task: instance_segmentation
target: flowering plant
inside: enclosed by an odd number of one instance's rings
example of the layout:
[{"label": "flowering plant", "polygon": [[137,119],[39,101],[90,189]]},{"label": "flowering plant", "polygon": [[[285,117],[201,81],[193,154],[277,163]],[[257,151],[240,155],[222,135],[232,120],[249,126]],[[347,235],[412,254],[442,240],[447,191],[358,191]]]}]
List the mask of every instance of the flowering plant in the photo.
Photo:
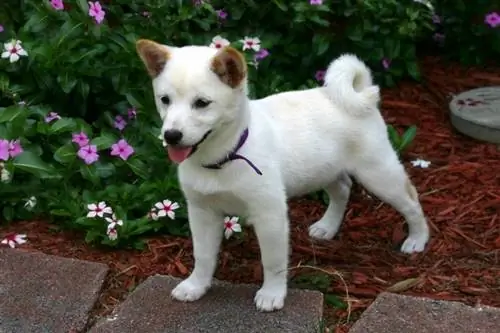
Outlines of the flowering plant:
[{"label": "flowering plant", "polygon": [[[249,90],[252,97],[261,97],[285,90],[315,87],[322,83],[328,63],[343,52],[356,53],[373,69],[377,83],[391,85],[404,76],[419,78],[416,46],[433,28],[433,7],[426,1],[371,0],[363,1],[300,0],[259,2],[254,0],[131,1],[127,0],[29,0],[23,1],[3,0],[7,4],[0,13],[0,204],[0,214],[5,220],[28,219],[43,213],[70,227],[84,228],[88,241],[114,246],[128,245],[139,246],[138,237],[151,232],[187,233],[186,212],[173,167],[168,163],[160,139],[160,119],[156,113],[150,81],[135,50],[135,41],[140,38],[148,38],[175,46],[194,44],[219,48],[230,45],[242,51],[249,65]],[[236,219],[221,222],[227,237],[240,229]],[[89,212],[99,208],[102,201],[109,209],[100,215]],[[396,140],[407,142],[413,138],[411,133],[401,138],[392,136]]]},{"label": "flowering plant", "polygon": [[445,50],[445,54],[466,64],[482,64],[488,61],[496,61],[500,56],[500,6],[497,1],[481,0],[475,1],[473,7],[468,1],[460,0],[443,0],[436,3],[436,13],[433,19],[435,26],[434,40]]}]

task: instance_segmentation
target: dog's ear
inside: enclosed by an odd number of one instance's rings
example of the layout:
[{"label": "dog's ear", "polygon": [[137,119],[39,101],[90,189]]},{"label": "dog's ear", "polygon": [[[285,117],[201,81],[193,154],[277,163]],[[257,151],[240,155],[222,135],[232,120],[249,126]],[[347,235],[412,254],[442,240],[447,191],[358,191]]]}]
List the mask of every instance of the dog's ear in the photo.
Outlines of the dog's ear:
[{"label": "dog's ear", "polygon": [[227,46],[218,51],[211,63],[211,69],[219,78],[222,82],[226,84],[230,87],[235,88],[241,84],[245,78],[247,74],[247,65],[244,56],[234,48]]},{"label": "dog's ear", "polygon": [[167,47],[153,41],[144,39],[139,39],[136,43],[136,49],[138,54],[142,60],[145,65],[149,75],[153,78],[157,77],[163,70],[167,61],[171,57]]}]

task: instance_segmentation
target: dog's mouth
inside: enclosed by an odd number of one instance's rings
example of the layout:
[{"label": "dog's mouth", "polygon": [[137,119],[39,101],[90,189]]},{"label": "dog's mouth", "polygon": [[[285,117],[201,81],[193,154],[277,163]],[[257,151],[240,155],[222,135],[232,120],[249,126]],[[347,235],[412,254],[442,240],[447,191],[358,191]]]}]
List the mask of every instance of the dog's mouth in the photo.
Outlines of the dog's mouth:
[{"label": "dog's mouth", "polygon": [[174,162],[179,164],[188,158],[195,153],[201,143],[203,143],[212,132],[212,130],[208,130],[203,136],[200,140],[193,145],[189,146],[177,145],[169,145],[166,147],[167,153],[170,159]]}]

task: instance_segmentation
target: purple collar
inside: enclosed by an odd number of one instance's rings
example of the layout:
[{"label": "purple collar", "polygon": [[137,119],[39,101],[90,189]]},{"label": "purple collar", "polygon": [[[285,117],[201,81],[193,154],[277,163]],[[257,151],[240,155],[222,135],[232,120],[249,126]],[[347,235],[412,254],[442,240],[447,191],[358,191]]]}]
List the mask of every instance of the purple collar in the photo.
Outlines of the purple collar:
[{"label": "purple collar", "polygon": [[222,169],[223,165],[231,161],[241,159],[248,163],[254,170],[257,174],[262,175],[262,173],[250,160],[243,156],[237,153],[247,140],[249,132],[248,128],[246,128],[241,135],[238,143],[233,150],[222,159],[214,164],[204,165],[202,166],[209,169]]}]

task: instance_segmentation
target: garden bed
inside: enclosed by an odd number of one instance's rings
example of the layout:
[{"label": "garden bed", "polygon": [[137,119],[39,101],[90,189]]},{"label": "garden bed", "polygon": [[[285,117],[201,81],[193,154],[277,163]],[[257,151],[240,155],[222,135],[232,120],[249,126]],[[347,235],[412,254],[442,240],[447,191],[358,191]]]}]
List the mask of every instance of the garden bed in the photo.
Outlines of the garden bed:
[{"label": "garden bed", "polygon": [[[380,292],[392,286],[398,292],[447,300],[457,300],[472,304],[478,303],[500,307],[500,220],[500,151],[497,146],[473,140],[454,131],[449,122],[448,102],[451,94],[486,85],[500,85],[500,69],[464,69],[457,65],[446,65],[436,58],[429,57],[422,61],[424,80],[423,84],[401,83],[397,88],[383,90],[383,114],[388,123],[403,127],[415,124],[418,128],[416,139],[403,158],[412,179],[419,191],[422,204],[431,225],[432,238],[425,253],[410,256],[402,255],[397,249],[407,233],[402,217],[390,207],[371,197],[357,185],[353,190],[343,226],[335,239],[327,242],[311,242],[306,228],[314,221],[320,218],[326,207],[322,202],[307,199],[295,199],[290,202],[292,257],[291,265],[312,265],[331,272],[337,271],[341,273],[348,287],[351,305],[351,319],[355,319],[373,300]],[[185,237],[158,236],[148,240],[148,249],[142,252],[130,250],[106,250],[90,247],[83,241],[84,235],[70,232],[60,232],[48,223],[36,221],[27,221],[0,227],[0,236],[10,232],[27,233],[28,241],[22,248],[63,256],[101,262],[110,266],[111,271],[95,312],[96,316],[106,315],[126,296],[129,290],[153,274],[168,274],[180,277],[187,276],[192,267],[191,240]],[[216,277],[233,282],[260,283],[262,275],[257,240],[250,231],[242,241],[233,238],[224,242]],[[347,310],[326,306],[328,325],[346,321]],[[345,288],[341,280],[333,276],[326,291],[342,298],[345,294]],[[415,168],[409,161],[419,158],[432,162],[428,168]],[[324,273],[303,269],[292,269],[292,277]],[[338,332],[345,331],[349,325],[338,328]],[[315,287],[315,280],[310,278],[311,288]]]}]

